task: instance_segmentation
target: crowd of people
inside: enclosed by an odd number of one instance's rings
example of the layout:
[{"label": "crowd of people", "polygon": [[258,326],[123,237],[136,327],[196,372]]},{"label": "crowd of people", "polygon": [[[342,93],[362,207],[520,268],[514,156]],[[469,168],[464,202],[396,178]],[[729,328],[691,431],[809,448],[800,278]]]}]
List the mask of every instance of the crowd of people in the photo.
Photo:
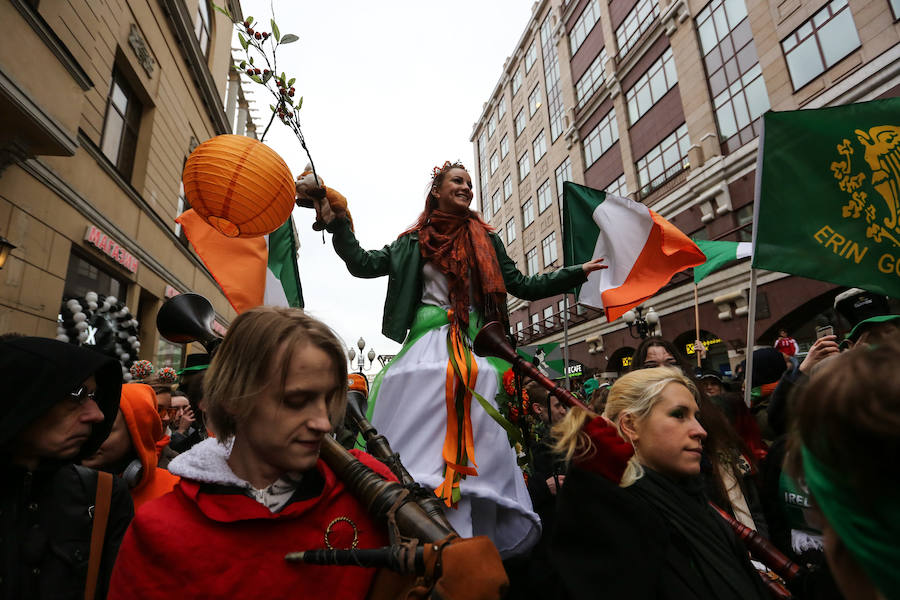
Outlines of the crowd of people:
[{"label": "crowd of people", "polygon": [[[568,407],[541,382],[518,378],[511,392],[532,423],[523,434],[496,405],[508,364],[472,352],[473,335],[486,320],[506,322],[506,293],[529,299],[560,293],[605,266],[598,260],[535,277],[522,276],[478,214],[469,209],[473,185],[462,164],[448,163],[434,169],[421,218],[394,242],[377,252],[360,249],[348,218],[318,199],[316,210],[351,273],[361,277],[389,276],[383,332],[404,344],[396,359],[375,378],[368,401],[368,416],[397,452],[414,480],[436,499],[459,537],[487,539],[486,558],[464,560],[448,549],[424,580],[398,578],[386,567],[332,566],[284,561],[294,550],[379,548],[399,541],[319,454],[343,422],[349,384],[344,346],[328,326],[298,309],[260,307],[240,313],[213,354],[190,354],[176,381],[150,369],[124,384],[118,361],[72,343],[10,334],[0,336],[0,378],[7,386],[0,410],[0,598],[352,598],[429,597],[753,599],[900,599],[900,474],[895,457],[900,455],[900,315],[861,317],[843,339],[825,330],[804,355],[784,330],[774,345],[754,350],[752,371],[728,382],[719,371],[697,371],[668,339],[649,337],[636,349],[629,372],[612,382],[589,380],[580,392],[585,405]],[[384,481],[397,481],[395,468],[354,447],[349,454]],[[491,595],[474,585],[497,559],[504,572]],[[452,547],[453,534],[425,553]],[[743,401],[742,387],[751,388],[751,406]]]}]

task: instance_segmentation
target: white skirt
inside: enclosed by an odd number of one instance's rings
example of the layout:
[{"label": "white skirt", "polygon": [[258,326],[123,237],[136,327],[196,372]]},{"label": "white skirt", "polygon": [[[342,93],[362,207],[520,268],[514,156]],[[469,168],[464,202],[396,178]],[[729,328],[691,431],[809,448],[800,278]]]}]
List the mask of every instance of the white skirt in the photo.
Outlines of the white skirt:
[{"label": "white skirt", "polygon": [[[371,415],[372,424],[386,437],[406,468],[417,482],[432,490],[443,483],[445,465],[442,454],[447,422],[445,391],[448,360],[447,339],[449,325],[443,325],[424,334],[387,366],[377,390]],[[481,406],[473,396],[470,409],[475,450],[474,459],[478,476],[468,476],[460,481],[461,499],[456,508],[444,508],[448,518],[461,537],[487,536],[494,542],[503,558],[527,552],[539,540],[541,529],[540,519],[533,509],[522,472],[517,463],[515,451],[511,448],[506,432]],[[475,391],[494,405],[499,383],[497,373],[489,361],[473,354],[479,368]]]}]

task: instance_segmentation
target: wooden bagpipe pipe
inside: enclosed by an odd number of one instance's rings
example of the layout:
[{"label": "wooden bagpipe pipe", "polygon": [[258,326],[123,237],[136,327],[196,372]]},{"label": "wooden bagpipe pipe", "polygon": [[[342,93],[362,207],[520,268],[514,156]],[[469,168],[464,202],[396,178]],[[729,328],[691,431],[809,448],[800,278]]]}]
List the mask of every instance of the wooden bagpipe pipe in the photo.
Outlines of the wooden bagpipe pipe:
[{"label": "wooden bagpipe pipe", "polygon": [[[399,594],[390,597],[417,598],[439,597],[448,600],[493,599],[502,597],[509,583],[496,547],[485,537],[461,539],[446,519],[437,496],[417,485],[385,438],[379,434],[352,402],[348,402],[350,418],[366,441],[369,452],[388,466],[399,481],[386,480],[358,459],[330,436],[324,436],[320,456],[375,520],[387,526],[390,546],[373,549],[316,549],[290,553],[285,560],[310,564],[384,568],[398,573],[418,578],[413,585],[398,588]],[[211,330],[215,311],[204,296],[189,293],[176,296],[166,301],[157,315],[157,329],[166,340],[182,344],[200,342],[212,357],[222,339]]]},{"label": "wooden bagpipe pipe", "polygon": [[[535,366],[518,355],[514,348],[507,339],[503,326],[498,322],[492,322],[485,325],[478,333],[473,341],[473,349],[476,354],[483,357],[498,357],[510,363],[547,390],[551,394],[570,407],[578,407],[590,413],[593,412],[570,392],[558,385],[539,371]],[[803,569],[783,554],[769,541],[750,528],[743,525],[726,512],[711,502],[711,506],[732,529],[736,533],[752,556],[784,580],[791,581],[802,574]],[[761,573],[760,574],[766,587],[775,598],[786,600],[792,597],[791,593],[779,582]]]}]

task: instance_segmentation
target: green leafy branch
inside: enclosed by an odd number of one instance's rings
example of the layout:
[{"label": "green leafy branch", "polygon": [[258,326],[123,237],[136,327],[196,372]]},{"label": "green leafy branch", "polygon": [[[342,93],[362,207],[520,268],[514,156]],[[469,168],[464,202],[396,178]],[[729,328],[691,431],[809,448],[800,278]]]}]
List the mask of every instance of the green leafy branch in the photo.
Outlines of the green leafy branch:
[{"label": "green leafy branch", "polygon": [[244,54],[243,58],[234,61],[233,66],[235,70],[244,74],[252,81],[264,87],[274,99],[274,104],[269,105],[272,115],[261,136],[260,141],[264,139],[275,117],[292,130],[306,153],[315,176],[314,164],[308,149],[300,126],[299,113],[303,103],[303,96],[294,101],[296,91],[294,85],[296,78],[290,77],[283,71],[279,74],[277,60],[277,51],[281,46],[298,41],[300,37],[290,33],[282,35],[274,18],[270,19],[270,31],[264,31],[252,16],[247,16],[243,22],[235,21],[227,8],[213,4],[214,9],[229,18],[233,23]]}]

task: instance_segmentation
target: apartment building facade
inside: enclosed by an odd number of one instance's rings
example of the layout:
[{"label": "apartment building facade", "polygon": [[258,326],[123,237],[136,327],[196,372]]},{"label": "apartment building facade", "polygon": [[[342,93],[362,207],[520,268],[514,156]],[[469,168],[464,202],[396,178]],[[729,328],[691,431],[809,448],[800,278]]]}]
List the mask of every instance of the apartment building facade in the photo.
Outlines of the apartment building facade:
[{"label": "apartment building facade", "polygon": [[[139,322],[140,356],[159,366],[180,364],[182,349],[161,339],[155,328],[156,312],[167,297],[192,290],[209,298],[216,311],[216,328],[223,331],[235,314],[212,277],[188,245],[174,218],[188,207],[180,183],[184,161],[196,145],[216,135],[233,132],[235,112],[244,99],[230,82],[232,24],[206,0],[121,0],[85,1],[0,0],[0,17],[7,32],[0,44],[0,232],[16,247],[0,272],[0,331],[55,338],[62,304],[69,298],[82,297],[89,291],[123,300]],[[238,17],[242,14],[238,0],[223,3]]]},{"label": "apartment building facade", "polygon": [[[534,3],[531,17],[472,131],[481,211],[503,237],[509,252],[523,272],[535,274],[562,267],[561,193],[565,179],[643,202],[693,238],[748,241],[751,233],[760,117],[766,110],[789,110],[837,105],[899,95],[900,89],[900,1],[818,0],[814,2],[737,0],[544,0]],[[510,300],[511,326],[522,344],[561,341],[564,318],[568,324],[571,356],[592,371],[614,373],[626,369],[638,341],[622,319],[609,324],[599,311],[575,304],[571,295],[567,313],[561,297],[532,302]],[[770,344],[782,326],[801,339],[812,339],[816,323],[839,320],[830,307],[842,287],[768,271],[760,275],[756,344]],[[744,262],[709,276],[698,288],[701,335],[711,351],[703,366],[724,370],[738,361],[746,344],[749,264]],[[657,331],[691,355],[695,338],[694,287],[689,272],[680,274],[645,304],[661,316]]]}]

